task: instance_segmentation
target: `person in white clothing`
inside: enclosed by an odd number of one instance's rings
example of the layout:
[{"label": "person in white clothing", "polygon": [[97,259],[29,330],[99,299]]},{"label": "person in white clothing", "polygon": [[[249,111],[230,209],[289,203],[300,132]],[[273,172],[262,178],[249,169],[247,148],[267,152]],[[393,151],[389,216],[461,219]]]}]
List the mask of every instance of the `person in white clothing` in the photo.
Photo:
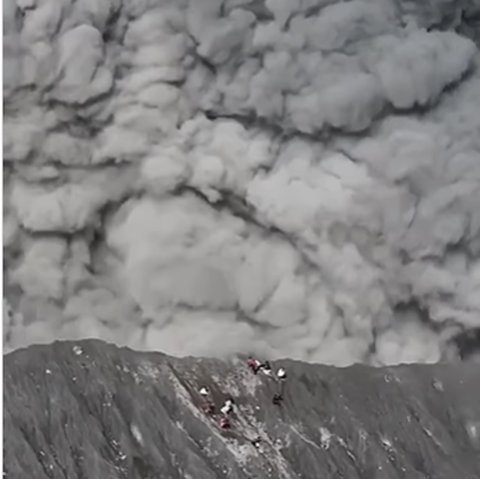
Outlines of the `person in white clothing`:
[{"label": "person in white clothing", "polygon": [[199,393],[202,397],[202,402],[203,402],[202,406],[205,413],[209,415],[213,415],[215,411],[215,406],[213,402],[212,401],[210,394],[210,390],[206,387],[202,387],[199,391]]},{"label": "person in white clothing", "polygon": [[224,416],[228,416],[233,410],[234,401],[230,398],[224,404],[220,410]]},{"label": "person in white clothing", "polygon": [[208,389],[209,388],[203,387],[199,390],[200,395],[204,397],[210,396],[209,395],[210,393]]},{"label": "person in white clothing", "polygon": [[262,367],[262,363],[257,359],[252,356],[249,356],[247,360],[247,364],[254,374],[257,374],[261,367]]},{"label": "person in white clothing", "polygon": [[280,405],[280,404],[283,400],[284,389],[285,383],[287,376],[286,370],[282,367],[278,369],[276,373],[276,377],[279,383],[279,392],[274,395],[273,399],[273,403],[276,405]]},{"label": "person in white clothing", "polygon": [[260,370],[267,376],[272,377],[273,372],[269,361],[265,361],[261,367]]}]

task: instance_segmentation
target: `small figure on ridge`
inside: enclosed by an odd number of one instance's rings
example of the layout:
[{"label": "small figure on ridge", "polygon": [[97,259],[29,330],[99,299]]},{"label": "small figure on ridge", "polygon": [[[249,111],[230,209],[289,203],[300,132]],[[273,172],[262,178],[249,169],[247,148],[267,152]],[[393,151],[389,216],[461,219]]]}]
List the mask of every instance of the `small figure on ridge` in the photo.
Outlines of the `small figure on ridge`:
[{"label": "small figure on ridge", "polygon": [[210,396],[210,392],[208,388],[206,387],[202,387],[199,391],[199,392],[203,399],[203,403],[202,406],[205,413],[209,415],[213,415],[215,412],[215,406],[212,401]]},{"label": "small figure on ridge", "polygon": [[227,416],[233,412],[234,399],[230,398],[226,400],[224,404],[220,410],[224,416]]},{"label": "small figure on ridge", "polygon": [[210,392],[207,387],[202,387],[199,391],[200,395],[204,397],[205,398],[209,396],[210,394]]},{"label": "small figure on ridge", "polygon": [[228,417],[225,416],[221,418],[219,425],[221,429],[230,429],[231,426]]},{"label": "small figure on ridge", "polygon": [[265,361],[260,367],[260,370],[267,376],[271,378],[273,373],[271,365],[269,361]]},{"label": "small figure on ridge", "polygon": [[285,369],[283,368],[279,368],[277,371],[276,375],[279,380],[281,381],[285,381],[287,377],[287,374]]},{"label": "small figure on ridge", "polygon": [[273,404],[278,405],[283,401],[283,395],[285,384],[286,378],[287,380],[287,375],[286,370],[282,367],[278,369],[276,373],[276,377],[279,383],[280,383],[279,388],[279,392],[274,395],[273,400]]},{"label": "small figure on ridge", "polygon": [[262,363],[257,359],[252,356],[249,356],[247,360],[247,364],[254,374],[257,374],[259,370],[262,366]]}]

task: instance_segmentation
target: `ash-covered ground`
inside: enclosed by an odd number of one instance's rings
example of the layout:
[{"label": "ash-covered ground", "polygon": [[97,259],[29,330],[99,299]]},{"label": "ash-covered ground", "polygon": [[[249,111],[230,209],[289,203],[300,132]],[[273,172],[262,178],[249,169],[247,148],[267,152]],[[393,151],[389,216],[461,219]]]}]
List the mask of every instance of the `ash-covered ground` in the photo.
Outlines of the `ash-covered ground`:
[{"label": "ash-covered ground", "polygon": [[[226,361],[190,357],[175,358],[159,353],[137,352],[95,340],[88,340],[30,347],[5,355],[4,422],[4,465],[7,479],[79,479],[83,478],[166,479],[319,479],[479,479],[480,468],[480,370],[473,364],[420,365],[374,368],[359,365],[346,368],[337,368],[286,360],[274,361],[274,368],[284,366],[289,373],[281,406],[271,403],[277,384],[261,374],[254,376],[241,359]],[[218,428],[219,408],[227,396],[232,396],[235,402],[230,431]],[[206,416],[198,390],[203,386],[209,387],[218,411],[214,417]],[[258,448],[250,442],[259,437]]]}]

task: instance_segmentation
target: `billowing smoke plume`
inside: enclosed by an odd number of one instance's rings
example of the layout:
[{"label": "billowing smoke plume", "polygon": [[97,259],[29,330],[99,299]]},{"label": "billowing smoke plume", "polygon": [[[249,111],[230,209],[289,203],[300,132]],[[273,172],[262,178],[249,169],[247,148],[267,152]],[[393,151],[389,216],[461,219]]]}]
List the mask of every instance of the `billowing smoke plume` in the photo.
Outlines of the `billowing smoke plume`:
[{"label": "billowing smoke plume", "polygon": [[98,337],[137,348],[159,349],[168,353],[218,355],[249,351],[343,365],[358,361],[380,364],[451,358],[451,338],[480,328],[480,69],[475,37],[480,9],[473,1],[336,0],[4,0],[4,181],[5,313],[4,342],[8,348],[60,338]]}]

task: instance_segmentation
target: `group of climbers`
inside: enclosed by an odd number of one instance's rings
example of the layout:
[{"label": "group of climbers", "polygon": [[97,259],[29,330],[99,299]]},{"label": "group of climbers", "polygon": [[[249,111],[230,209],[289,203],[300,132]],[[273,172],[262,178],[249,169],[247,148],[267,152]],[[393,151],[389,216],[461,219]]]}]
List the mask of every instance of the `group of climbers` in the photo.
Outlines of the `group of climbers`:
[{"label": "group of climbers", "polygon": [[274,379],[279,383],[280,387],[279,392],[275,393],[273,397],[273,403],[277,405],[283,400],[283,396],[284,386],[287,376],[285,368],[279,368],[273,377],[273,371],[270,362],[266,361],[262,363],[257,359],[250,355],[247,360],[247,364],[254,374],[261,372],[268,377]]},{"label": "group of climbers", "polygon": [[[273,370],[269,361],[262,362],[250,355],[247,360],[247,365],[255,375],[260,372],[273,380],[279,384],[279,390],[274,395],[272,400],[273,404],[278,405],[283,401],[283,395],[285,382],[287,378],[286,370],[282,367],[278,369],[274,376]],[[234,399],[228,396],[220,410],[221,415],[219,423],[220,428],[225,430],[231,428],[230,417],[234,410]],[[202,407],[206,414],[214,417],[216,410],[210,391],[207,387],[203,386],[199,391],[203,401]],[[258,447],[259,440],[258,438],[250,442],[256,447]]]},{"label": "group of climbers", "polygon": [[[219,424],[222,429],[226,429],[230,428],[230,424],[229,417],[233,411],[234,402],[233,398],[229,397],[220,409],[222,415]],[[211,394],[208,388],[204,386],[199,391],[199,392],[203,399],[203,409],[205,413],[211,416],[215,415],[216,409]]]}]

